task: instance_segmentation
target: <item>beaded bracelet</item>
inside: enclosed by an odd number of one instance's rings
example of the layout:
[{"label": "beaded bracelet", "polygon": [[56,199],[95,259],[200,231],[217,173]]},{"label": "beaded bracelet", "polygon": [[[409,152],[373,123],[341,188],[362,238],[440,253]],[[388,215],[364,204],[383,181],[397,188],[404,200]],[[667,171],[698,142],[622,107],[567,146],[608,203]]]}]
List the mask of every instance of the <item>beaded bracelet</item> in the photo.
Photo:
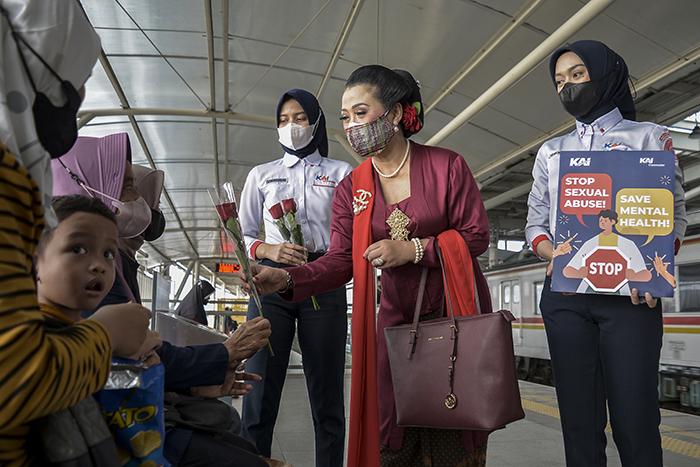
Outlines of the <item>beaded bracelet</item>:
[{"label": "beaded bracelet", "polygon": [[415,250],[415,258],[413,262],[416,264],[421,261],[424,255],[424,248],[420,239],[416,237],[412,239],[413,244],[414,242]]},{"label": "beaded bracelet", "polygon": [[289,272],[285,270],[286,274],[286,286],[283,290],[279,290],[277,293],[283,294],[289,291],[293,284],[291,276]]}]

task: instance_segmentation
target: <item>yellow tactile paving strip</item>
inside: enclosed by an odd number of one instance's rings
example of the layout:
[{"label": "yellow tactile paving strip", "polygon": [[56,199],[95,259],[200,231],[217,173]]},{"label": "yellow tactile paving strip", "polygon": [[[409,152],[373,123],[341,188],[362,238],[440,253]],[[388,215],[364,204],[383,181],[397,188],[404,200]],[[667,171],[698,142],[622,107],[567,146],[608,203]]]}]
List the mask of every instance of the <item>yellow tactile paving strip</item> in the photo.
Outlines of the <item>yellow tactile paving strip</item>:
[{"label": "yellow tactile paving strip", "polygon": [[[522,405],[525,410],[538,413],[559,419],[560,416],[558,407],[534,401],[530,399],[536,399],[553,404],[557,403],[556,399],[521,392],[521,395],[527,397],[528,399],[521,398]],[[700,444],[693,443],[661,434],[662,448],[667,451],[683,455],[693,458],[700,459]],[[700,434],[677,429],[666,425],[660,425],[661,430],[683,436],[700,439]],[[608,433],[612,433],[609,422],[605,430]],[[662,412],[662,414],[668,414],[668,412]]]}]

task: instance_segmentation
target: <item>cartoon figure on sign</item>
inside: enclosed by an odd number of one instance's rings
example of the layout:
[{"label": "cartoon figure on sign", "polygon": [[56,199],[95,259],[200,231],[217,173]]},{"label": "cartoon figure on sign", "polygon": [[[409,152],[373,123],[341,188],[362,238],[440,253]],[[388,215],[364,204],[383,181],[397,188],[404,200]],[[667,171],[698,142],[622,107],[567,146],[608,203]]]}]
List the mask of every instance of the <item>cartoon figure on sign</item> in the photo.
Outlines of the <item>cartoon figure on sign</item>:
[{"label": "cartoon figure on sign", "polygon": [[[618,214],[612,210],[606,209],[599,212],[599,227],[603,230],[600,234],[586,241],[564,269],[562,274],[566,277],[583,279],[577,290],[578,294],[592,291],[630,295],[629,281],[642,282],[647,282],[652,279],[652,274],[646,267],[643,256],[634,242],[613,232],[613,227],[617,224]],[[571,252],[571,247],[563,247],[570,239],[557,247],[562,249],[560,254]]]}]

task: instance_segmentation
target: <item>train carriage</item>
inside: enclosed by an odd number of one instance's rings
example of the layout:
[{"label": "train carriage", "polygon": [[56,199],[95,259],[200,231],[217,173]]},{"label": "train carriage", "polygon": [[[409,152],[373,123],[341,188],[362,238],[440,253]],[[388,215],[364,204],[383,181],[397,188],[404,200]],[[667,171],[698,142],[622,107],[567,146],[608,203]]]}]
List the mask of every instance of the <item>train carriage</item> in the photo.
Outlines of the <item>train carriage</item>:
[{"label": "train carriage", "polygon": [[[659,369],[659,400],[665,403],[678,404],[700,414],[700,234],[685,239],[675,261],[675,274],[677,285],[673,298],[662,298],[664,329],[663,344]],[[534,258],[514,265],[501,265],[485,271],[491,294],[494,309],[508,308],[516,318],[512,325],[514,345],[519,379],[553,384],[544,324],[539,307],[547,263]]]}]

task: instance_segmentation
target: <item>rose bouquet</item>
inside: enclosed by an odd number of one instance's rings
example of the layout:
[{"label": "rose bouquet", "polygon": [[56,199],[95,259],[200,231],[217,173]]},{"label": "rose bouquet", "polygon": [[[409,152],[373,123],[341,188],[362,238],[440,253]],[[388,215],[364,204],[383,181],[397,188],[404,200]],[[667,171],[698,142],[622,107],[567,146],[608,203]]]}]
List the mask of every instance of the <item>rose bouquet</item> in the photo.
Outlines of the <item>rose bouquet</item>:
[{"label": "rose bouquet", "polygon": [[[285,241],[300,246],[304,246],[304,239],[301,227],[296,221],[295,214],[298,208],[293,197],[282,201],[269,208],[269,212],[275,221],[279,231]],[[311,296],[315,311],[320,309],[315,296]]]},{"label": "rose bouquet", "polygon": [[[219,191],[210,189],[209,188],[208,192],[217,212],[218,216],[231,243],[233,244],[236,256],[246,276],[247,280],[251,287],[252,296],[258,308],[261,318],[263,315],[261,302],[256,288],[253,284],[253,277],[243,238],[242,231],[238,217],[233,185],[231,182],[225,182]],[[269,342],[268,343],[270,354],[274,356],[274,353]]]}]

